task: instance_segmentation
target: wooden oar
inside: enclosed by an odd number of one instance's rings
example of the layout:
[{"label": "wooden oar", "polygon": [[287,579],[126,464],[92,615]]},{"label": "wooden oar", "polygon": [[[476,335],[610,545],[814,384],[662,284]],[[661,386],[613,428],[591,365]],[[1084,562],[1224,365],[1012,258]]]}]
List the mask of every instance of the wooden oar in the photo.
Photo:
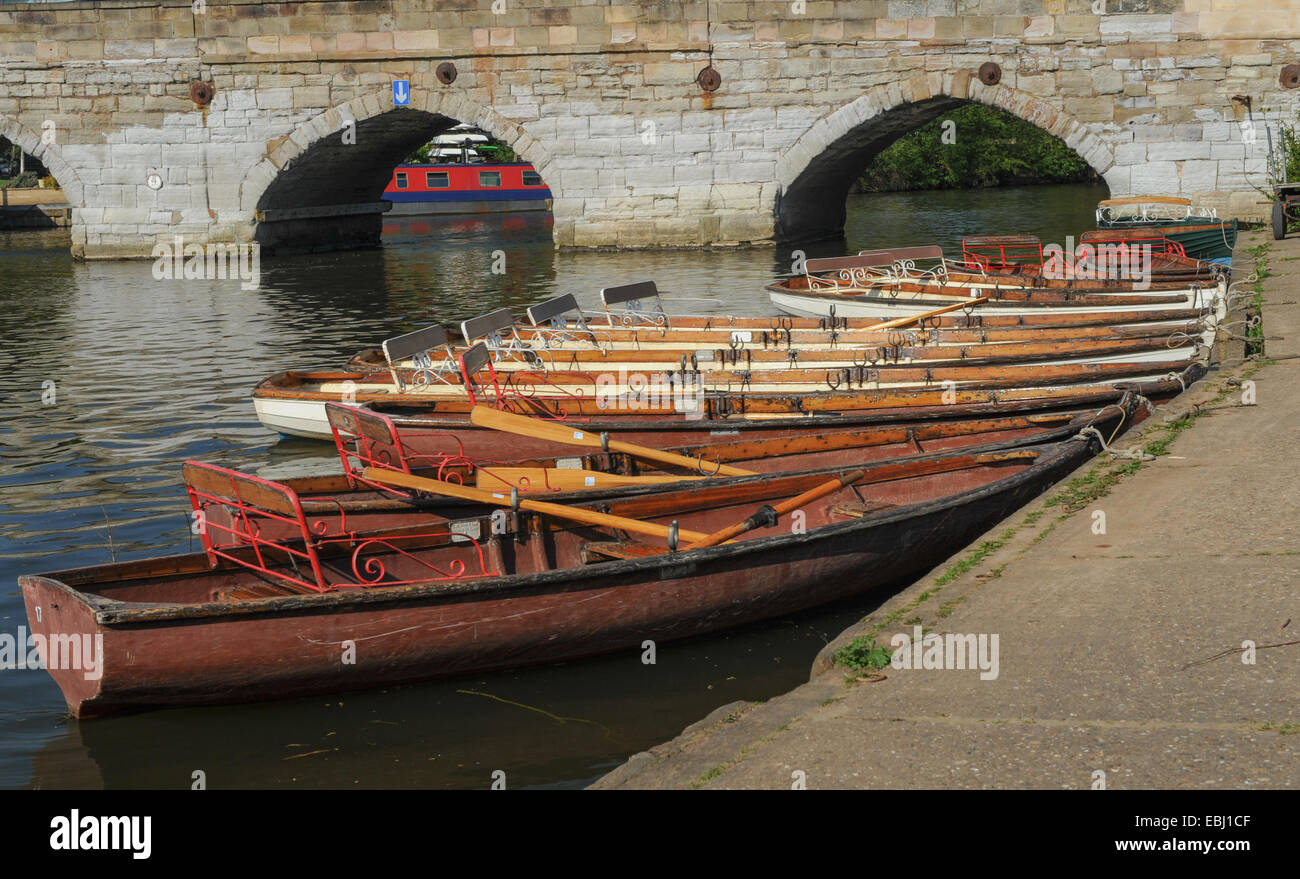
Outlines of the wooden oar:
[{"label": "wooden oar", "polygon": [[[554,442],[594,448],[604,448],[600,435],[578,430],[572,425],[514,414],[490,407],[478,405],[471,410],[471,421],[474,425],[525,436],[535,437]],[[636,457],[697,470],[700,462],[692,458],[611,438],[608,442],[608,450],[622,452]],[[716,475],[737,476],[755,475],[755,472],[719,463],[716,468]]]},{"label": "wooden oar", "polygon": [[[366,468],[361,475],[365,479],[401,487],[410,488],[497,506],[507,505],[512,501],[508,493],[493,492],[467,486],[380,468]],[[597,512],[589,509],[522,498],[518,501],[521,509],[591,525],[622,529],[630,532],[665,538],[669,537],[669,527],[634,519]],[[678,531],[679,539],[694,541],[708,539],[711,535],[682,529]]]},{"label": "wooden oar", "polygon": [[818,499],[860,479],[865,475],[864,470],[859,469],[847,473],[843,473],[832,479],[770,508],[761,508],[759,512],[741,522],[723,529],[691,543],[686,550],[718,545],[757,527],[769,526],[775,523],[778,517],[798,508],[805,504]]},{"label": "wooden oar", "polygon": [[939,315],[978,304],[990,301],[991,296],[972,297],[970,300],[926,312],[909,317],[899,318],[866,328],[870,330],[878,330],[894,328],[907,325],[925,318]]},{"label": "wooden oar", "polygon": [[508,489],[526,484],[530,492],[549,490],[569,491],[597,487],[610,487],[668,483],[705,478],[701,476],[634,476],[584,469],[529,467],[494,467],[477,467],[476,474],[476,486],[481,489],[492,490]]}]

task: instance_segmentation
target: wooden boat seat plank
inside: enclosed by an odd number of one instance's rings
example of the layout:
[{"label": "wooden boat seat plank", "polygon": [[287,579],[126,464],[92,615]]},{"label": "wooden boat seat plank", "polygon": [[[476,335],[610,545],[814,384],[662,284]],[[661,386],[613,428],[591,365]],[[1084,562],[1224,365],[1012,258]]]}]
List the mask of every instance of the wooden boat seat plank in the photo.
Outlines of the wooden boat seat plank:
[{"label": "wooden boat seat plank", "polygon": [[592,541],[584,544],[581,551],[583,562],[587,564],[609,560],[618,560],[642,558],[661,554],[666,552],[668,548],[632,541]]},{"label": "wooden boat seat plank", "polygon": [[861,518],[867,515],[898,507],[899,505],[892,503],[868,501],[863,503],[843,503],[834,505],[828,509],[829,515],[850,518]]},{"label": "wooden boat seat plank", "polygon": [[286,582],[262,582],[247,584],[218,591],[216,595],[218,600],[229,601],[238,601],[303,594],[313,594],[314,590]]}]

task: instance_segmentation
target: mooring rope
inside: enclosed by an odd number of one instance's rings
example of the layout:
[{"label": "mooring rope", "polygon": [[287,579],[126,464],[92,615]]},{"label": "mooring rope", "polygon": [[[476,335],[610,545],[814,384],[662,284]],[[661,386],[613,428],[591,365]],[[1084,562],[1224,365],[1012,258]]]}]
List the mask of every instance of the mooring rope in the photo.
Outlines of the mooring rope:
[{"label": "mooring rope", "polygon": [[[1150,454],[1136,447],[1125,450],[1118,450],[1110,448],[1107,440],[1097,427],[1090,425],[1080,430],[1072,439],[1085,440],[1091,437],[1095,437],[1101,446],[1102,451],[1111,455],[1115,458],[1120,458],[1144,461],[1154,460],[1156,456]],[[1112,433],[1111,440],[1113,440],[1116,434]]]}]

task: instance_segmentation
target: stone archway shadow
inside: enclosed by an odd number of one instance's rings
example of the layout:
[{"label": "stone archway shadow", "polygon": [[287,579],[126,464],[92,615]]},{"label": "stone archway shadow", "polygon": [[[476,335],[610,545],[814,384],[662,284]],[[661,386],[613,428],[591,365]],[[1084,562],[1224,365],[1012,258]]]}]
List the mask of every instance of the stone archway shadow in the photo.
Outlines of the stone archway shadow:
[{"label": "stone archway shadow", "polygon": [[1115,166],[1114,150],[1075,118],[1032,94],[1004,85],[986,86],[966,70],[933,73],[870,88],[859,97],[814,123],[782,156],[776,167],[777,192],[773,209],[776,241],[795,242],[834,237],[843,233],[848,188],[865,163],[899,137],[955,107],[973,101],[1002,110],[1035,125],[1062,140],[1106,180],[1114,193],[1128,182],[1106,176]]},{"label": "stone archway shadow", "polygon": [[[521,159],[531,163],[555,193],[551,174],[553,158],[543,145],[520,126],[492,108],[472,101],[459,93],[413,87],[409,106],[394,107],[390,88],[375,92],[330,109],[303,123],[268,150],[267,154],[248,171],[240,185],[240,209],[251,212],[265,207],[266,196],[282,173],[290,171],[328,138],[339,138],[348,121],[355,123],[359,143],[365,126],[383,136],[381,118],[401,119],[405,113],[422,114],[428,119],[443,117],[452,124],[465,123],[479,127],[510,146]],[[401,154],[387,167],[381,169],[386,180],[391,168],[409,151],[403,143],[397,151]],[[422,131],[434,130],[425,122]],[[420,126],[408,126],[407,131],[416,131]]]}]

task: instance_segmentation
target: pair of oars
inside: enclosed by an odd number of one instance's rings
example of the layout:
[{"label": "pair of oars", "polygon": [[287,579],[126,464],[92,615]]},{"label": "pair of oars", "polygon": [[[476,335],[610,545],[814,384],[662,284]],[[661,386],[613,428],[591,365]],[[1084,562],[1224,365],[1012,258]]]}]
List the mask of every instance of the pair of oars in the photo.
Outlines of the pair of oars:
[{"label": "pair of oars", "polygon": [[940,315],[957,310],[988,302],[993,297],[987,296],[978,296],[962,302],[907,317],[899,318],[865,328],[872,331],[902,327],[920,320]]},{"label": "pair of oars", "polygon": [[[621,529],[629,532],[671,539],[672,527],[631,518],[602,513],[584,508],[518,497],[396,471],[368,467],[361,475],[367,480],[493,505],[500,505],[502,501],[516,503],[519,509],[585,524]],[[715,546],[756,528],[774,526],[781,516],[856,481],[864,476],[864,470],[858,469],[837,476],[775,506],[765,506],[745,520],[709,534],[683,529],[676,530],[677,538],[691,541],[686,550]]]},{"label": "pair of oars", "polygon": [[[558,443],[600,449],[607,452],[620,452],[651,461],[682,467],[701,472],[703,461],[683,455],[614,439],[604,434],[587,432],[576,428],[571,424],[528,417],[477,404],[471,409],[470,422],[477,426]],[[756,475],[753,471],[727,465],[719,462],[713,475],[738,476]]]},{"label": "pair of oars", "polygon": [[[517,493],[506,494],[380,468],[367,468],[362,475],[368,480],[494,505],[507,500],[525,510],[581,523],[616,528],[634,533],[672,539],[672,528],[641,520],[601,513],[584,508],[518,497]],[[570,444],[589,446],[623,452],[656,461],[697,468],[699,462],[686,456],[590,434],[556,422],[549,422],[479,406],[471,411],[471,420],[474,424]],[[755,528],[773,524],[783,515],[861,478],[864,472],[859,469],[840,475],[774,507],[766,506],[744,521],[710,534],[678,529],[676,538],[691,541],[688,550],[720,544]],[[750,471],[719,464],[719,471],[731,475],[757,475]]]}]

